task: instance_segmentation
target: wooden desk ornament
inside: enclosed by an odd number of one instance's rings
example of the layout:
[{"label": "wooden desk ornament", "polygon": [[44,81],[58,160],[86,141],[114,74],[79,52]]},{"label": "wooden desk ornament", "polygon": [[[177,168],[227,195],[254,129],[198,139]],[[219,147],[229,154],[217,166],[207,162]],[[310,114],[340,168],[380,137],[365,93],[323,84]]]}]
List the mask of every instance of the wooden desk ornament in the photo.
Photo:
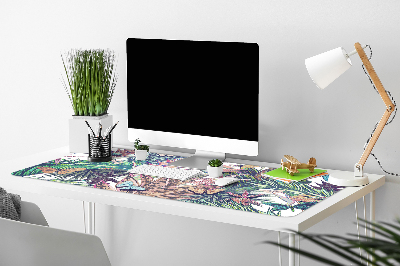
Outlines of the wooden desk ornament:
[{"label": "wooden desk ornament", "polygon": [[284,162],[282,158],[281,161],[282,170],[286,170],[292,177],[294,174],[301,173],[296,169],[309,169],[312,174],[314,172],[314,168],[317,167],[315,158],[310,158],[308,163],[306,164],[299,161],[294,157],[290,155],[284,155],[284,158],[288,161]]}]

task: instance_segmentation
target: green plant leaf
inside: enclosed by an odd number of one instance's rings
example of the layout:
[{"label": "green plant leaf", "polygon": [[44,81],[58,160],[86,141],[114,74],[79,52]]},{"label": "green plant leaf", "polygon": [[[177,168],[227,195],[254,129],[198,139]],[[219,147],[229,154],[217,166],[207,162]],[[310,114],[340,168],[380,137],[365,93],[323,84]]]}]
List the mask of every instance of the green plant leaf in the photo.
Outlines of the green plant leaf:
[{"label": "green plant leaf", "polygon": [[[334,235],[325,234],[319,235],[311,234],[307,234],[299,232],[298,234],[308,240],[353,263],[352,265],[365,265],[360,263],[362,261],[367,262],[371,265],[397,265],[400,261],[400,234],[399,236],[400,227],[392,224],[382,222],[379,224],[361,219],[360,220],[371,226],[366,228],[384,238],[382,240],[367,236],[352,234],[348,234],[350,237],[345,237]],[[333,261],[305,251],[299,250],[297,248],[284,245],[269,241],[262,242],[280,246],[318,261],[323,262],[329,265],[341,265]],[[369,259],[357,252],[359,248],[369,255]],[[398,224],[400,224],[400,220],[396,220]],[[397,264],[392,264],[394,260]],[[391,230],[390,228],[395,229],[396,231]]]},{"label": "green plant leaf", "polygon": [[72,104],[75,115],[83,115],[98,116],[107,113],[115,88],[118,76],[115,70],[116,59],[114,51],[108,50],[83,50],[73,49],[65,54],[65,57],[61,56],[68,83],[68,88],[66,82],[62,82]]}]

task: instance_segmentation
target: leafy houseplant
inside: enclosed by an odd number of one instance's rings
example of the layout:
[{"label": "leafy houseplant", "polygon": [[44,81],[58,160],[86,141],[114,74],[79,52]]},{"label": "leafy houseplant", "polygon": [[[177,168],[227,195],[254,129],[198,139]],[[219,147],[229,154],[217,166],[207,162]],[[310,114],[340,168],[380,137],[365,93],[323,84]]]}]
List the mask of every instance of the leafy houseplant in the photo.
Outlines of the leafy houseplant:
[{"label": "leafy houseplant", "polygon": [[223,165],[222,161],[218,159],[212,159],[214,160],[210,160],[208,163],[209,166],[214,167],[219,167]]},{"label": "leafy houseplant", "polygon": [[222,176],[223,168],[223,164],[221,160],[217,159],[213,159],[208,162],[207,170],[210,177],[218,177]]},{"label": "leafy houseplant", "polygon": [[[366,265],[366,262],[373,266],[384,265],[400,265],[400,219],[397,219],[397,225],[383,222],[378,223],[370,222],[362,219],[358,219],[372,226],[368,230],[373,232],[382,238],[375,238],[360,235],[360,239],[358,239],[356,234],[347,234],[352,237],[345,237],[334,235],[325,235],[307,234],[298,232],[299,235],[343,258],[352,263],[351,265]],[[282,244],[278,244],[270,241],[263,242],[279,246],[293,251],[302,255],[318,261],[327,265],[334,265],[338,266],[342,264],[324,257],[302,250]],[[368,256],[362,256],[358,249],[363,250]]]},{"label": "leafy houseplant", "polygon": [[115,55],[113,51],[109,50],[84,50],[74,49],[61,56],[67,79],[67,84],[62,80],[65,89],[72,105],[75,115],[80,116],[100,116],[106,114],[110,104],[118,78],[115,69]]},{"label": "leafy houseplant", "polygon": [[137,138],[134,143],[135,150],[136,160],[145,160],[147,157],[149,150],[149,146],[147,145],[139,145],[140,141],[141,140]]},{"label": "leafy houseplant", "polygon": [[115,63],[115,54],[110,50],[85,50],[73,49],[61,56],[67,80],[61,79],[75,113],[69,121],[69,146],[70,152],[84,153],[88,153],[88,143],[87,138],[83,137],[87,134],[87,127],[81,119],[86,119],[93,128],[100,123],[106,128],[113,125],[113,120],[112,116],[107,114],[108,109],[113,95],[118,77],[117,78]]}]

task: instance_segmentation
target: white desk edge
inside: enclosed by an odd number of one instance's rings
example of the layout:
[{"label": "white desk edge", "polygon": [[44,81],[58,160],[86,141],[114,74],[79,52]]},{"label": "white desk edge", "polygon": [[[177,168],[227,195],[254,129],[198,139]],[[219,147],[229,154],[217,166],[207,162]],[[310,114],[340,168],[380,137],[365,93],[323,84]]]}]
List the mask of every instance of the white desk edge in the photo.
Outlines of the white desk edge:
[{"label": "white desk edge", "polygon": [[[18,158],[0,163],[0,186],[10,192],[23,191],[52,196],[116,206],[136,209],[205,220],[252,227],[256,228],[280,231],[292,230],[297,231],[303,231],[314,225],[363,196],[377,189],[385,183],[385,175],[380,175],[368,174],[370,181],[369,185],[362,187],[352,187],[346,188],[303,212],[293,217],[278,217],[267,215],[242,211],[221,208],[152,197],[136,195],[59,183],[49,181],[45,181],[11,175],[12,172],[36,165],[51,160],[57,159],[69,154],[68,147],[63,147],[32,155]],[[231,159],[227,158],[226,162],[242,163],[274,167],[278,167],[277,164]],[[188,154],[167,151],[151,150],[154,152],[187,156]],[[116,148],[127,148],[129,147],[118,146]]]}]

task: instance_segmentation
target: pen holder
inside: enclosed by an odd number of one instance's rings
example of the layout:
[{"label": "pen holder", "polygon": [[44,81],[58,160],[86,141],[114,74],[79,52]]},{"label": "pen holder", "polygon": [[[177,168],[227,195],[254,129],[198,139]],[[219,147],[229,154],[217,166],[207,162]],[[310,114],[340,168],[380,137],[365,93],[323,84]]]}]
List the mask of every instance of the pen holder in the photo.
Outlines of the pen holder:
[{"label": "pen holder", "polygon": [[88,134],[88,138],[89,152],[88,161],[93,162],[107,162],[112,160],[111,147],[111,134],[104,138],[102,137],[95,137]]}]

